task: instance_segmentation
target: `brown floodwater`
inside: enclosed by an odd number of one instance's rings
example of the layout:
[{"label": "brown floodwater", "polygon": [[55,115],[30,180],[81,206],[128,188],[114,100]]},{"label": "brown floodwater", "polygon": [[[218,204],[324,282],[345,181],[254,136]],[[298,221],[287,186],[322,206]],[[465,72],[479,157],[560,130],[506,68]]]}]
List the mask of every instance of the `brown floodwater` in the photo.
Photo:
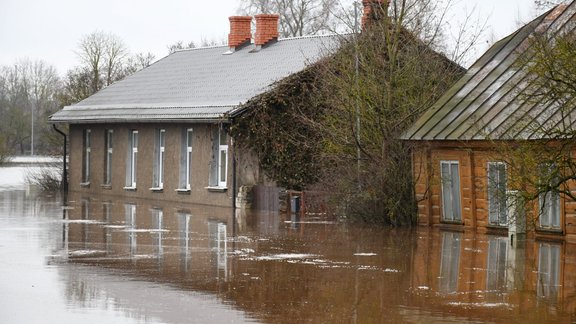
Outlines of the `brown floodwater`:
[{"label": "brown floodwater", "polygon": [[300,218],[266,211],[232,214],[231,209],[99,196],[70,195],[65,207],[59,197],[47,197],[21,190],[0,191],[0,323],[244,323],[371,323],[394,322],[420,323],[505,322],[567,322],[576,320],[576,246],[560,242],[524,240],[512,248],[507,237],[424,228],[410,230],[345,225],[317,215]]}]

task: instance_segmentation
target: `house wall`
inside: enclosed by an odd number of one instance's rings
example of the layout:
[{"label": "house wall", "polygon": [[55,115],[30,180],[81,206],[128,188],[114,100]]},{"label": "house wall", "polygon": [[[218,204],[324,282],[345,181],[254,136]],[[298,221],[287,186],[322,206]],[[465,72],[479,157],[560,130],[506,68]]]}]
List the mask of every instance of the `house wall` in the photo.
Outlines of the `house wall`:
[{"label": "house wall", "polygon": [[[80,192],[84,194],[105,194],[200,204],[231,207],[233,194],[232,189],[232,179],[233,167],[232,163],[233,149],[228,139],[228,159],[227,188],[220,190],[209,189],[209,183],[211,164],[214,160],[212,151],[213,131],[217,125],[203,124],[154,124],[92,124],[70,125],[70,190]],[[193,128],[191,188],[189,192],[178,192],[179,181],[182,129]],[[161,191],[150,190],[153,186],[153,172],[156,129],[166,129],[165,152],[164,185]],[[126,190],[126,165],[128,160],[129,136],[131,130],[138,130],[137,186],[135,190]],[[82,184],[83,129],[91,129],[91,157],[90,166],[91,178],[89,184]],[[108,128],[113,130],[112,182],[110,186],[104,185],[105,155],[105,133]]]},{"label": "house wall", "polygon": [[[488,185],[488,178],[487,171],[489,162],[498,162],[502,161],[500,154],[480,143],[476,146],[472,144],[462,146],[441,144],[437,145],[428,143],[419,147],[413,151],[413,171],[415,182],[415,192],[418,203],[418,221],[419,225],[438,226],[456,229],[474,229],[482,233],[491,232],[507,233],[507,228],[489,224]],[[442,220],[442,193],[440,171],[441,161],[457,161],[459,165],[462,222],[450,223]],[[528,220],[527,229],[532,235],[551,238],[563,238],[567,240],[576,242],[576,202],[560,197],[561,231],[546,231],[538,228],[535,219],[538,214],[537,202],[526,207],[526,211]],[[572,190],[576,190],[576,184],[571,182]]]}]

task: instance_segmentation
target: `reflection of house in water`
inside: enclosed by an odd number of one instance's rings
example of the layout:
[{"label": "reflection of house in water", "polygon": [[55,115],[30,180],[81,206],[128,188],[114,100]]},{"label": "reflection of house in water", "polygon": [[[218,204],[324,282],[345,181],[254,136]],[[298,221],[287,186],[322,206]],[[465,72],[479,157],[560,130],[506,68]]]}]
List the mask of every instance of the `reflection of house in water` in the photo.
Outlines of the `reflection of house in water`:
[{"label": "reflection of house in water", "polygon": [[418,247],[414,259],[414,267],[412,278],[412,287],[428,287],[429,291],[425,296],[434,300],[426,301],[432,305],[449,308],[452,313],[457,307],[464,307],[470,316],[493,313],[494,318],[506,311],[513,311],[524,316],[534,311],[535,303],[560,307],[565,311],[576,312],[576,302],[574,298],[576,293],[575,276],[566,277],[566,268],[570,268],[570,272],[575,272],[576,256],[563,252],[561,243],[529,240],[523,241],[513,247],[507,237],[464,232],[426,231],[433,237],[425,239]]},{"label": "reflection of house in water", "polygon": [[[230,209],[225,207],[213,207],[155,201],[137,200],[110,200],[110,196],[100,201],[100,197],[84,198],[71,196],[71,208],[66,209],[67,219],[64,224],[65,243],[71,259],[80,262],[96,263],[114,267],[130,268],[137,264],[138,269],[160,270],[182,277],[193,271],[199,271],[211,277],[226,275],[227,267],[227,240],[228,226],[232,226]],[[94,259],[91,257],[103,255],[103,259]]]},{"label": "reflection of house in water", "polygon": [[[469,232],[445,232],[422,228],[416,233],[399,230],[345,227],[321,224],[307,224],[298,228],[298,234],[294,236],[289,223],[279,227],[276,233],[259,235],[260,220],[251,225],[244,223],[234,239],[231,209],[137,200],[101,200],[94,197],[87,203],[77,198],[68,213],[66,238],[70,263],[97,266],[96,272],[129,274],[134,278],[172,287],[190,294],[201,293],[213,294],[227,304],[257,316],[262,322],[326,321],[326,313],[317,309],[332,309],[331,319],[346,319],[357,313],[358,322],[409,321],[427,322],[436,316],[466,321],[499,318],[536,320],[557,312],[576,312],[574,279],[576,256],[565,252],[570,250],[550,242],[526,241],[513,249],[505,237],[476,234]],[[262,227],[263,233],[269,233],[267,227]],[[86,237],[84,227],[90,227]]]}]

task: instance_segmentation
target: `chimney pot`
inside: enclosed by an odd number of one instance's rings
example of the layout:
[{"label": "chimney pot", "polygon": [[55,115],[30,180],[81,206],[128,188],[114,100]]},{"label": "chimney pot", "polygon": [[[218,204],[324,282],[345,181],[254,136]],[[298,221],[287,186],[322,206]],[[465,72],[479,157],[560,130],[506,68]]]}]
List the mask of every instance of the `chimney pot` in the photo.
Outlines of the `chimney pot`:
[{"label": "chimney pot", "polygon": [[278,26],[279,14],[259,14],[255,16],[256,21],[255,46],[261,46],[265,45],[271,41],[277,40],[279,35],[278,30]]},{"label": "chimney pot", "polygon": [[250,43],[251,37],[251,26],[252,16],[229,16],[230,26],[230,32],[228,36],[228,43],[229,47],[234,48],[238,48]]}]

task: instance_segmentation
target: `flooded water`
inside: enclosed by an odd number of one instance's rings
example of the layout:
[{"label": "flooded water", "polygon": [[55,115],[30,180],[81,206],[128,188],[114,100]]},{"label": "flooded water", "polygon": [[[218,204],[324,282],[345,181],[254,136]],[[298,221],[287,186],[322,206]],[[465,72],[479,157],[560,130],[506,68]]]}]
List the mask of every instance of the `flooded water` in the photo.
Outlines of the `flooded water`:
[{"label": "flooded water", "polygon": [[232,215],[231,209],[200,206],[182,206],[172,203],[72,195],[64,208],[59,197],[44,197],[27,191],[10,189],[0,193],[0,323],[240,323],[247,322],[270,323],[369,323],[392,322],[422,323],[437,322],[563,322],[576,320],[576,246],[558,242],[528,240],[512,248],[506,237],[442,231],[433,229],[401,230],[348,226],[319,218],[288,218],[272,212]]}]

